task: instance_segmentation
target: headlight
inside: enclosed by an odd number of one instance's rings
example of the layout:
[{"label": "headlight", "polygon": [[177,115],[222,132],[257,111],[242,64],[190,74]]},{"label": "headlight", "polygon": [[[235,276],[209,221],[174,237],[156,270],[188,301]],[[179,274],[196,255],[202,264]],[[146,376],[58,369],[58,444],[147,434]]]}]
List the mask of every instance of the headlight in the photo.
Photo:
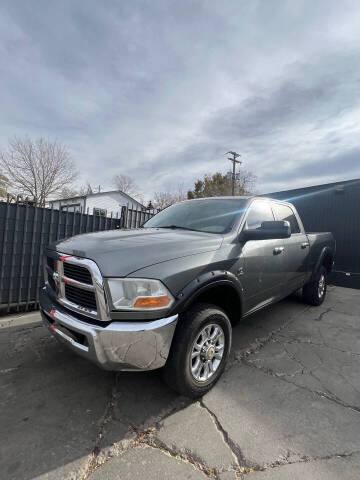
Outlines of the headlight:
[{"label": "headlight", "polygon": [[149,279],[135,279],[131,278],[117,279],[110,278],[107,281],[111,295],[113,305],[116,310],[156,310],[168,308],[173,304],[174,300],[173,296],[159,280]]}]

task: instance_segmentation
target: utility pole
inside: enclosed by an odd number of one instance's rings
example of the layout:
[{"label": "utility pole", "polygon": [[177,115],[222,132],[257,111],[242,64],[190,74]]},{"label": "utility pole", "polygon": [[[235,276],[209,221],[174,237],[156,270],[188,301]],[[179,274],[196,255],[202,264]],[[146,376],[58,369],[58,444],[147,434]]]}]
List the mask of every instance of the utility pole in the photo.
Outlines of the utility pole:
[{"label": "utility pole", "polygon": [[225,153],[228,154],[232,155],[232,157],[228,157],[228,159],[232,162],[233,162],[232,181],[232,195],[233,197],[235,193],[235,189],[236,169],[236,163],[241,164],[241,161],[237,160],[237,158],[241,156],[241,155],[234,151],[230,151]]}]

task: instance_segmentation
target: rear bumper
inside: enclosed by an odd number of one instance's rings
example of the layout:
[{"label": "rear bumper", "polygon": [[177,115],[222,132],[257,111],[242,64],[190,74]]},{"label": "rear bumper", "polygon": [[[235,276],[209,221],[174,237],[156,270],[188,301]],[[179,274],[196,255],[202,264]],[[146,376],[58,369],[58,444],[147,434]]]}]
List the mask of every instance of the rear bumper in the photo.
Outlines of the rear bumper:
[{"label": "rear bumper", "polygon": [[82,356],[94,362],[104,369],[109,370],[126,371],[149,370],[160,368],[166,363],[178,318],[178,315],[147,322],[115,322],[103,327],[86,323],[70,314],[60,306],[52,301],[44,289],[41,290],[40,301],[43,323],[57,339]]}]

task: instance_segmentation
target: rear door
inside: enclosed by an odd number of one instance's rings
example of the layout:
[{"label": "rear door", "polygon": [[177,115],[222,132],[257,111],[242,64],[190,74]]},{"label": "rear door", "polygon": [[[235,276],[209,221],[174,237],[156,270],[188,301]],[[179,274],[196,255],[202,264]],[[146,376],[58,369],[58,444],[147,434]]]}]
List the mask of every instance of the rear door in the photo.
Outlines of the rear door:
[{"label": "rear door", "polygon": [[[270,239],[266,240],[249,240],[242,246],[243,268],[243,272],[240,278],[244,291],[244,296],[245,302],[244,309],[244,313],[254,310],[272,301],[279,295],[279,291],[282,291],[284,268],[282,255],[276,253],[276,248],[282,245],[282,239]],[[260,227],[262,222],[274,220],[271,204],[269,200],[255,199],[251,204],[246,214],[243,229],[255,229]]]},{"label": "rear door", "polygon": [[291,228],[291,237],[281,241],[284,248],[281,254],[284,262],[284,290],[291,293],[304,285],[307,268],[309,249],[309,242],[301,223],[296,217],[294,208],[289,204],[275,202],[271,203],[276,220],[289,221]]}]

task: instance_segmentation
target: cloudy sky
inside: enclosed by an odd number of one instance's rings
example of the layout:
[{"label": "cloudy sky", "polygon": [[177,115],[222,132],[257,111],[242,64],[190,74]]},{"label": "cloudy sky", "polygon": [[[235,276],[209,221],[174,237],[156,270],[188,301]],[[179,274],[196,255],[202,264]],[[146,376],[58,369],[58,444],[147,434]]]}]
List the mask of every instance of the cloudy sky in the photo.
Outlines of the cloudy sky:
[{"label": "cloudy sky", "polygon": [[195,179],[207,172],[226,171],[230,163],[223,154],[230,149],[242,153],[243,167],[258,175],[257,191],[261,193],[360,177],[360,3],[355,1],[205,0],[98,1],[1,0],[0,12],[0,147],[4,147],[10,135],[57,138],[68,146],[81,174],[79,183],[90,182],[110,189],[113,174],[123,173],[134,177],[146,197],[150,198],[154,191],[175,188],[179,183],[189,188]]}]

